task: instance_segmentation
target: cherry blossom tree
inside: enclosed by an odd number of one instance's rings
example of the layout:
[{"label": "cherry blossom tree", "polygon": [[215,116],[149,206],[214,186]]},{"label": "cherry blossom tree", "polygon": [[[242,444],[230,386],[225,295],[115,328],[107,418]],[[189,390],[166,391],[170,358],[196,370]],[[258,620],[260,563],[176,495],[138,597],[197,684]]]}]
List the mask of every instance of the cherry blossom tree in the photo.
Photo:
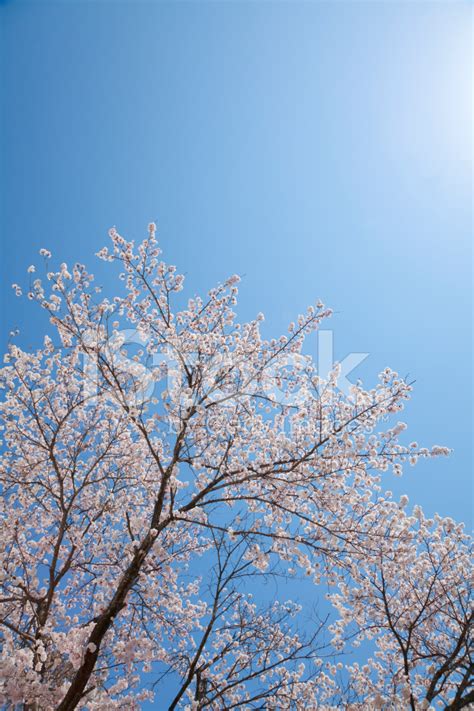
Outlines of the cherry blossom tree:
[{"label": "cherry blossom tree", "polygon": [[438,516],[427,520],[419,506],[415,506],[412,515],[404,514],[394,502],[386,501],[377,522],[380,532],[379,542],[368,555],[362,556],[351,568],[349,579],[340,579],[337,591],[330,597],[341,615],[333,627],[335,646],[340,649],[345,643],[372,640],[376,651],[364,665],[356,664],[349,666],[350,680],[345,694],[346,702],[351,699],[353,708],[398,708],[417,709],[440,708],[454,710],[472,706],[474,702],[474,686],[472,583],[470,579],[472,546],[462,524],[457,524],[451,519]]},{"label": "cherry blossom tree", "polygon": [[[233,276],[201,298],[182,299],[183,277],[161,260],[154,224],[138,248],[111,229],[112,248],[103,248],[97,256],[121,270],[115,294],[107,297],[82,264],[50,270],[51,253],[41,249],[47,276],[40,279],[31,265],[27,295],[48,313],[54,332],[36,352],[26,352],[11,342],[1,376],[3,424],[0,595],[0,701],[8,710],[134,709],[153,697],[158,708],[216,709],[245,708],[338,708],[338,684],[346,684],[352,703],[420,705],[441,698],[447,706],[469,700],[467,587],[461,584],[466,567],[466,541],[457,525],[439,521],[432,526],[419,513],[417,525],[383,493],[381,478],[389,469],[399,476],[403,463],[449,453],[443,446],[427,449],[400,443],[405,426],[396,420],[413,388],[395,372],[386,368],[372,390],[356,384],[348,397],[337,388],[338,368],[321,375],[304,349],[305,338],[331,313],[320,301],[290,325],[288,335],[270,341],[261,335],[261,313],[250,323],[238,324],[234,311],[239,277]],[[308,618],[295,602],[253,594],[267,581],[301,575],[313,582],[318,596],[322,580],[340,590],[332,598],[340,617],[326,633],[325,618]],[[363,668],[342,669],[347,680],[338,682],[342,662],[335,663],[352,617],[356,636],[377,638],[378,651]],[[175,689],[164,701],[163,684]]]}]

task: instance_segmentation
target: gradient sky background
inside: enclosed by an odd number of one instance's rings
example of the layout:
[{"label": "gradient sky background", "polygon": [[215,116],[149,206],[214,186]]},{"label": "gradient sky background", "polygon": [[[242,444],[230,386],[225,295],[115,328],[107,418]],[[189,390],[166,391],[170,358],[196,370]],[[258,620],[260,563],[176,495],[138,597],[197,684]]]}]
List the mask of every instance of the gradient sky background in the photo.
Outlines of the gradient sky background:
[{"label": "gradient sky background", "polygon": [[38,346],[47,327],[34,305],[14,298],[10,283],[27,281],[26,266],[39,260],[37,249],[47,246],[59,261],[88,263],[104,283],[107,268],[92,256],[107,240],[107,229],[115,224],[126,237],[141,238],[150,219],[157,220],[165,257],[186,273],[189,292],[203,292],[233,272],[244,274],[239,311],[243,320],[264,311],[266,334],[280,335],[292,318],[319,296],[337,312],[327,327],[334,329],[335,358],[342,359],[351,351],[371,354],[353,374],[369,385],[386,364],[417,380],[414,398],[403,418],[409,423],[409,441],[454,447],[452,458],[427,462],[407,471],[401,482],[388,475],[387,488],[405,492],[428,511],[468,520],[472,514],[471,241],[472,237],[471,10],[469,2],[195,2],[33,1],[4,0],[0,4],[2,32],[2,343],[13,326],[21,327],[21,345]]}]

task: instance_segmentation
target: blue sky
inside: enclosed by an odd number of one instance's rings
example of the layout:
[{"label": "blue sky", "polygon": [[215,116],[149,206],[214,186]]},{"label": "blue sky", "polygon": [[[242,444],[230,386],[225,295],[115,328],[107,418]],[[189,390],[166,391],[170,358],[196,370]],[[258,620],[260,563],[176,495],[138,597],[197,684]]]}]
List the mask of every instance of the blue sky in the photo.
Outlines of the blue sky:
[{"label": "blue sky", "polygon": [[[26,278],[26,268],[44,245],[61,261],[95,263],[93,255],[107,240],[106,230],[113,224],[126,236],[139,238],[152,218],[158,222],[165,257],[188,274],[187,289],[200,293],[233,272],[244,274],[239,313],[244,320],[263,310],[268,334],[285,331],[289,321],[319,296],[337,312],[328,327],[334,329],[335,358],[342,359],[350,352],[369,352],[369,358],[353,373],[369,385],[386,364],[417,380],[414,398],[406,413],[410,437],[425,445],[444,444],[454,448],[452,458],[420,464],[400,481],[389,478],[386,487],[405,492],[426,509],[466,520],[472,515],[471,296],[472,183],[470,4],[466,2],[139,2],[10,1],[0,3],[2,31],[2,337],[19,325],[22,344],[37,346],[46,327],[34,306],[14,298],[9,284]],[[107,279],[97,262],[99,281]]]}]

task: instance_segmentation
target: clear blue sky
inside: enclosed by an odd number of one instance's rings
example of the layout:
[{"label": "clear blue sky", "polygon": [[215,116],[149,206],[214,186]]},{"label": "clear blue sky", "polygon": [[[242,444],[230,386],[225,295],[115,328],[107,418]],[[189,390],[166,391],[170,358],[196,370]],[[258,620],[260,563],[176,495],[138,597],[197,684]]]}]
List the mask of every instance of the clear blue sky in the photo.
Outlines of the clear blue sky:
[{"label": "clear blue sky", "polygon": [[265,311],[268,331],[281,332],[298,312],[319,297],[334,308],[335,356],[340,360],[353,350],[371,354],[354,374],[369,384],[386,364],[416,379],[415,397],[406,414],[411,438],[425,445],[446,444],[456,450],[451,458],[419,465],[400,481],[388,480],[387,487],[406,492],[427,510],[467,520],[472,513],[471,306],[471,103],[470,4],[466,2],[146,2],[2,1],[0,5],[2,32],[2,338],[14,325],[22,329],[22,344],[38,345],[45,326],[34,306],[14,298],[9,284],[26,278],[25,270],[44,245],[61,261],[94,263],[93,253],[107,241],[106,230],[114,223],[125,235],[139,239],[151,219],[157,220],[166,257],[188,273],[188,289],[201,292],[234,271],[245,275],[239,308],[243,319]]}]

